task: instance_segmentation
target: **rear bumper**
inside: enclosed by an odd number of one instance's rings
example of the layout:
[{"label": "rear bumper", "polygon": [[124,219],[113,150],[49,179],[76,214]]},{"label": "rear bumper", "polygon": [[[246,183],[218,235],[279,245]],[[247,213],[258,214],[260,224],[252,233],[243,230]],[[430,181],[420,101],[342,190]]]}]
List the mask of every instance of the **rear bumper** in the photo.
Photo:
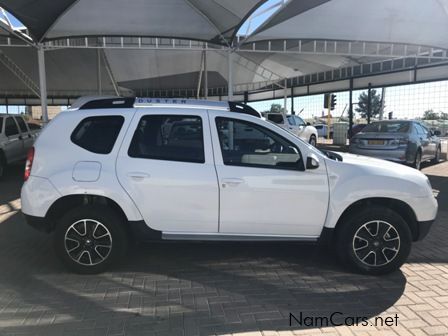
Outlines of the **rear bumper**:
[{"label": "rear bumper", "polygon": [[365,149],[359,148],[352,144],[349,148],[349,153],[360,155],[373,157],[398,163],[405,163],[410,164],[413,162],[413,158],[410,157],[405,149],[380,150],[376,149]]},{"label": "rear bumper", "polygon": [[52,231],[53,228],[44,217],[40,217],[23,214],[25,218],[28,225],[39,231],[48,233]]}]

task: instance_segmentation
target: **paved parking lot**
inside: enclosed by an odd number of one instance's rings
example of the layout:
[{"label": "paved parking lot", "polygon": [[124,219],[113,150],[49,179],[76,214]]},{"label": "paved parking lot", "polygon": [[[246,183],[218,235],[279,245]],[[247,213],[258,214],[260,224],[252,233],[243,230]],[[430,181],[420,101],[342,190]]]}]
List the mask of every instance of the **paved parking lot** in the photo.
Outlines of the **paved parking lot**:
[{"label": "paved parking lot", "polygon": [[[430,234],[424,242],[415,244],[409,261],[400,271],[385,277],[370,277],[350,274],[339,265],[333,256],[326,251],[313,246],[279,243],[161,243],[134,247],[127,258],[128,262],[108,273],[95,276],[84,276],[67,273],[53,254],[51,236],[37,232],[27,226],[21,216],[19,196],[22,177],[22,166],[13,167],[0,185],[0,335],[219,335],[226,334],[257,335],[448,335],[448,162],[424,168],[435,189],[439,190],[439,217]],[[349,327],[344,326],[332,327],[301,326],[293,319],[290,327],[290,313],[299,318],[300,311],[304,316],[327,317],[334,312],[339,312],[336,322],[340,323],[345,317],[356,316],[368,317],[373,322],[378,315],[383,318],[398,316],[398,326],[390,327],[376,325]]]}]

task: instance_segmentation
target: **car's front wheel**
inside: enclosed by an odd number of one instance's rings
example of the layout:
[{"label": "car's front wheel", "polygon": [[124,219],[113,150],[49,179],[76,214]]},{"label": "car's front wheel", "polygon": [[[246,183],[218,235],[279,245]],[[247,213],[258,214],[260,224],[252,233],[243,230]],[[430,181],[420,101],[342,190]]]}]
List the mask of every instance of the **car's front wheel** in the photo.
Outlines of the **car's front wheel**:
[{"label": "car's front wheel", "polygon": [[385,207],[379,206],[372,206],[352,214],[338,229],[336,239],[336,247],[338,255],[341,261],[360,273],[375,275],[385,274],[398,270],[406,260],[410,252],[412,242],[412,238],[410,230],[408,226],[401,216],[394,211]]},{"label": "car's front wheel", "polygon": [[438,145],[434,159],[433,158],[432,163],[436,164],[437,163],[440,161],[441,153],[441,147],[439,146]]},{"label": "car's front wheel", "polygon": [[104,271],[124,255],[127,247],[127,237],[121,216],[111,209],[105,206],[90,205],[92,206],[82,206],[71,210],[62,217],[57,224],[54,241],[57,254],[68,268],[78,273],[87,274],[92,274],[99,273]]},{"label": "car's front wheel", "polygon": [[415,169],[420,170],[421,166],[422,156],[421,150],[420,149],[416,152],[414,161],[413,166]]},{"label": "car's front wheel", "polygon": [[316,137],[315,135],[311,135],[310,139],[309,140],[309,144],[315,147],[317,143]]}]

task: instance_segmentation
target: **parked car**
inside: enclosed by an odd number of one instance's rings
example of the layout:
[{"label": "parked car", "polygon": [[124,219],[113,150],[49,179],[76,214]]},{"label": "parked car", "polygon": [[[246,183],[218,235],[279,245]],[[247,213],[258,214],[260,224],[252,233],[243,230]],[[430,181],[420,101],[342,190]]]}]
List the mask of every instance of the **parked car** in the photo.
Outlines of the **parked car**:
[{"label": "parked car", "polygon": [[68,267],[79,273],[97,273],[105,270],[124,255],[127,246],[137,240],[177,240],[284,241],[331,242],[341,260],[359,272],[370,274],[382,274],[394,271],[402,265],[409,254],[412,242],[425,238],[436,215],[438,206],[427,177],[417,170],[385,161],[343,153],[322,152],[280,127],[249,114],[243,109],[231,113],[226,103],[194,102],[163,99],[163,103],[148,103],[149,99],[97,99],[58,114],[42,132],[28,156],[25,171],[25,182],[21,190],[22,210],[31,226],[47,232],[53,232],[57,254]]},{"label": "parked car", "polygon": [[370,156],[410,165],[419,170],[421,162],[431,160],[434,162],[439,162],[441,154],[441,146],[440,139],[424,125],[418,121],[400,120],[389,120],[374,122],[368,125],[359,133],[352,137],[350,143],[349,152],[356,154]]},{"label": "parked car", "polygon": [[[318,125],[314,125],[318,133],[318,136],[323,138],[327,138],[328,136],[328,126],[325,124],[316,124]],[[330,139],[333,139],[333,128],[334,127],[330,126]]]},{"label": "parked car", "polygon": [[[352,137],[362,131],[367,124],[356,124],[352,126],[352,130],[351,137]],[[350,139],[350,134],[348,134],[348,138]]]},{"label": "parked car", "polygon": [[316,146],[317,142],[318,133],[316,129],[308,123],[306,123],[303,119],[296,115],[287,115],[283,113],[266,113],[265,118],[269,121],[276,124],[281,127],[289,131],[297,136],[303,140],[309,143],[313,146]]},{"label": "parked car", "polygon": [[0,114],[0,178],[3,176],[6,166],[16,161],[25,160],[28,151],[32,146],[40,130],[31,130],[21,115],[5,114]]}]

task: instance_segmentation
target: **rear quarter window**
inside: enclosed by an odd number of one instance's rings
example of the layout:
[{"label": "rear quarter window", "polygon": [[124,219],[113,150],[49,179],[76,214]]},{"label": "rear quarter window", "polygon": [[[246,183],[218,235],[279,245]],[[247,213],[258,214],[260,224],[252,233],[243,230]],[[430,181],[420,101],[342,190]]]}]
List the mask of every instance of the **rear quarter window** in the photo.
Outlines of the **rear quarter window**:
[{"label": "rear quarter window", "polygon": [[88,151],[99,154],[109,154],[112,150],[115,144],[116,140],[124,122],[124,117],[120,116],[97,116],[93,117],[87,117],[80,122],[71,134],[71,142]]}]

